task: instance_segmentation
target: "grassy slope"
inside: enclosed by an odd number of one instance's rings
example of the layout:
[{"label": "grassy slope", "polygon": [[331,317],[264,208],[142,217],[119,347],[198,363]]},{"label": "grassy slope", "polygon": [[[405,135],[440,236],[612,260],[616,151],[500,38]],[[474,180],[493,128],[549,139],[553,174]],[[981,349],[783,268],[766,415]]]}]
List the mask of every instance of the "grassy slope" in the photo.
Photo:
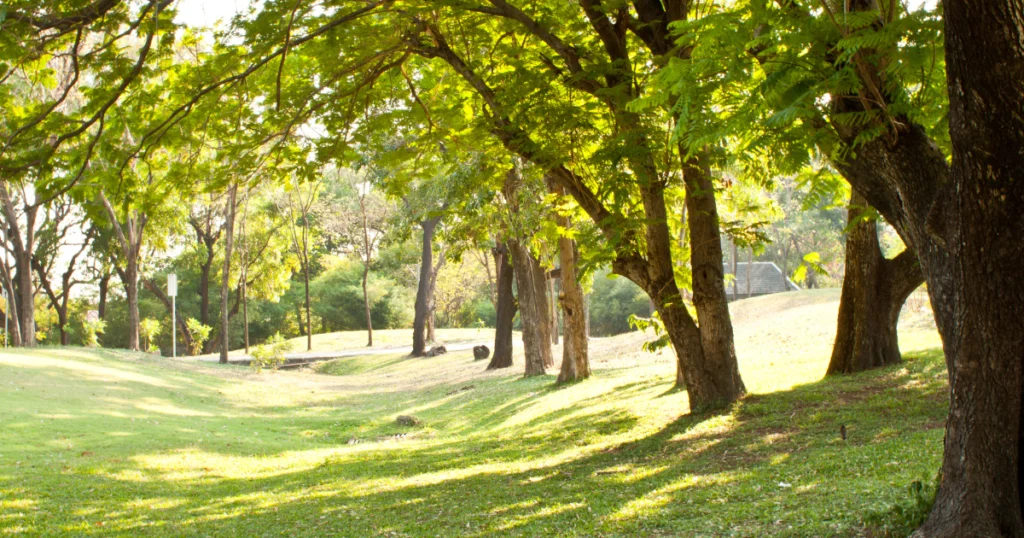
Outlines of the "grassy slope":
[{"label": "grassy slope", "polygon": [[[905,484],[935,475],[940,455],[947,386],[936,335],[911,315],[902,343],[910,358],[903,366],[822,382],[835,316],[835,291],[824,291],[750,300],[734,305],[741,369],[752,394],[726,415],[686,417],[686,394],[671,390],[672,358],[635,352],[640,335],[594,340],[596,378],[574,386],[553,388],[553,377],[519,380],[521,357],[512,372],[484,372],[467,351],[433,359],[349,358],[324,366],[337,377],[305,372],[256,375],[238,368],[113,353],[57,350],[0,354],[0,525],[0,534],[52,535],[363,536],[517,535],[622,536],[860,536],[864,514],[906,498]],[[393,424],[397,414],[416,414],[425,424],[409,430]],[[849,426],[849,441],[838,439],[839,423]]]}]

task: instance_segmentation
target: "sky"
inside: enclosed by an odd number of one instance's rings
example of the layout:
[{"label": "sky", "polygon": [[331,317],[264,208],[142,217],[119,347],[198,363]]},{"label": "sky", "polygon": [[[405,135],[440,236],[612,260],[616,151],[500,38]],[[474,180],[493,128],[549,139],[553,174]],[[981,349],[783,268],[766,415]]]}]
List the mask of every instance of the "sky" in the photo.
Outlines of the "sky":
[{"label": "sky", "polygon": [[178,11],[177,22],[193,26],[211,26],[219,19],[226,23],[237,13],[248,8],[253,0],[177,0],[176,5]]}]

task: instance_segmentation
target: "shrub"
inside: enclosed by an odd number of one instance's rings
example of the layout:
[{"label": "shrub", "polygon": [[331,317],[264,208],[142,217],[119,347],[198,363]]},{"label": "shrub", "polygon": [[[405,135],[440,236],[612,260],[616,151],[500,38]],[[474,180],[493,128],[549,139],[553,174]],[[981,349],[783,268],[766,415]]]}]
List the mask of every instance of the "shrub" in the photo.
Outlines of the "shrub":
[{"label": "shrub", "polygon": [[150,352],[156,352],[160,350],[153,341],[161,332],[161,326],[159,321],[151,318],[146,318],[140,322],[140,331],[141,335],[144,340],[144,348]]},{"label": "shrub", "polygon": [[97,348],[101,346],[98,339],[99,334],[104,333],[107,324],[102,318],[89,321],[85,321],[83,325],[84,333],[84,345],[87,347]]},{"label": "shrub", "polygon": [[279,333],[277,333],[265,343],[257,346],[251,352],[252,360],[249,366],[258,372],[264,369],[270,369],[275,370],[285,362],[285,354],[291,349],[291,343],[283,338]]},{"label": "shrub", "polygon": [[201,354],[204,343],[209,339],[212,328],[203,324],[194,318],[189,318],[186,323],[187,328],[192,340],[189,351],[191,355],[196,355]]}]

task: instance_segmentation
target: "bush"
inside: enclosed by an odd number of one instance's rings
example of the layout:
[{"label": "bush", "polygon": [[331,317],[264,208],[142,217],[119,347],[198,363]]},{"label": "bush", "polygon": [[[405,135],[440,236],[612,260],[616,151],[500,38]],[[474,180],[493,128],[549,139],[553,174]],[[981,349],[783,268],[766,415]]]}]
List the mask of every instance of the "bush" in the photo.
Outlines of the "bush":
[{"label": "bush", "polygon": [[83,325],[84,335],[84,344],[86,347],[99,348],[100,346],[98,336],[104,333],[107,323],[101,319],[96,319],[89,321],[85,321]]},{"label": "bush", "polygon": [[594,336],[610,336],[631,331],[629,317],[647,318],[651,316],[650,298],[634,283],[625,278],[612,275],[606,270],[602,270],[595,275],[592,293],[590,297],[590,323],[591,331]]},{"label": "bush", "polygon": [[189,350],[191,355],[197,355],[201,354],[204,344],[209,338],[212,328],[203,324],[194,318],[189,318],[186,323],[188,331],[192,339],[192,343]]},{"label": "bush", "polygon": [[266,342],[266,343],[256,346],[251,353],[252,359],[250,363],[250,367],[259,372],[265,369],[270,369],[275,370],[285,362],[285,354],[291,349],[291,343],[280,335],[280,333],[277,333]]},{"label": "bush", "polygon": [[161,334],[161,326],[159,321],[151,318],[145,318],[140,323],[140,334],[144,341],[143,348],[150,352],[157,352],[160,350],[153,341]]}]

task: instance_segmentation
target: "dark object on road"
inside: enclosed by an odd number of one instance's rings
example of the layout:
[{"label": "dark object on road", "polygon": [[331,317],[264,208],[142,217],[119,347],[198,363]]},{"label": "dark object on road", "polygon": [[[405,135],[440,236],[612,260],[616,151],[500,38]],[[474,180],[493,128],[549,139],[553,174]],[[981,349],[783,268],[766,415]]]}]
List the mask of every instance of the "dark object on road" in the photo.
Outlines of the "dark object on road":
[{"label": "dark object on road", "polygon": [[402,415],[397,417],[396,422],[398,425],[405,426],[417,426],[421,424],[421,421],[417,418],[413,416],[409,415]]},{"label": "dark object on road", "polygon": [[435,357],[447,353],[446,347],[442,345],[434,346],[423,356],[428,357]]},{"label": "dark object on road", "polygon": [[487,359],[490,355],[490,349],[485,345],[478,345],[473,348],[473,352],[475,360],[482,360]]}]

